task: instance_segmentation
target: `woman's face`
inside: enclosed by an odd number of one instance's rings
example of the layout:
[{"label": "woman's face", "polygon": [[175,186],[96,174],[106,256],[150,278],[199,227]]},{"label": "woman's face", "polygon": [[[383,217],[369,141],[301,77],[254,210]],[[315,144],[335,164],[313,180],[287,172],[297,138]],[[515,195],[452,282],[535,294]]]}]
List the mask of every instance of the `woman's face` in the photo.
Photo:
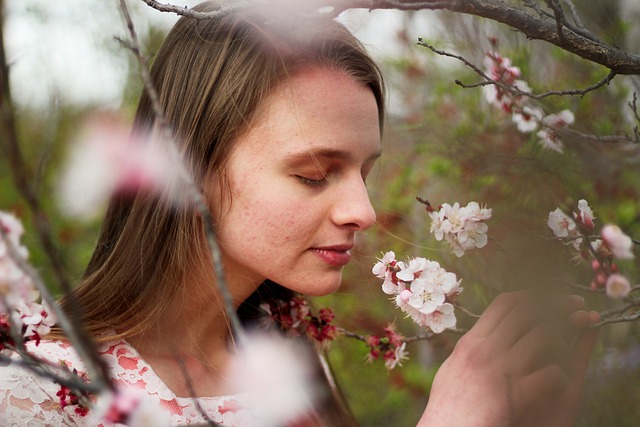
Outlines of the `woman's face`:
[{"label": "woman's face", "polygon": [[375,221],[375,214],[368,197],[365,180],[381,151],[377,105],[372,91],[341,72],[320,68],[302,70],[277,86],[261,108],[251,128],[234,146],[227,168],[230,197],[215,182],[212,191],[214,200],[222,200],[222,206],[213,207],[216,217],[221,214],[217,229],[226,270],[232,289],[243,283],[254,288],[265,279],[270,279],[292,290],[312,295],[323,295],[335,291],[340,285],[343,266],[349,262],[356,232],[369,228]]}]

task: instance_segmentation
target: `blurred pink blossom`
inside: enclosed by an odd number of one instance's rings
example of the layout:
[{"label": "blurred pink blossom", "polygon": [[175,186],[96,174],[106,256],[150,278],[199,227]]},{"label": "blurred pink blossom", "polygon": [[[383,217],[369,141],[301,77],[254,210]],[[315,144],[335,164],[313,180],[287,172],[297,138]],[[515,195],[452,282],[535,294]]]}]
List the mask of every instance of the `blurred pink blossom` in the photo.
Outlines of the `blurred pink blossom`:
[{"label": "blurred pink blossom", "polygon": [[280,426],[300,419],[311,411],[317,394],[314,378],[314,373],[309,362],[312,353],[300,342],[275,334],[253,332],[242,340],[237,355],[233,358],[227,376],[230,385],[235,391],[247,394],[251,412],[267,426]]},{"label": "blurred pink blossom", "polygon": [[145,190],[160,193],[169,188],[172,178],[175,179],[176,163],[171,160],[167,151],[162,149],[154,138],[148,136],[132,137],[130,128],[124,124],[123,120],[113,114],[100,114],[92,117],[86,122],[70,152],[67,166],[60,183],[59,196],[61,208],[70,215],[82,218],[90,218],[96,215],[115,192]]},{"label": "blurred pink blossom", "polygon": [[601,230],[601,235],[602,239],[614,257],[621,259],[632,259],[635,257],[633,253],[633,240],[623,232],[617,225],[607,224]]},{"label": "blurred pink blossom", "polygon": [[614,299],[618,299],[627,297],[630,293],[631,287],[629,280],[621,274],[616,273],[612,274],[607,278],[605,286],[607,296]]}]

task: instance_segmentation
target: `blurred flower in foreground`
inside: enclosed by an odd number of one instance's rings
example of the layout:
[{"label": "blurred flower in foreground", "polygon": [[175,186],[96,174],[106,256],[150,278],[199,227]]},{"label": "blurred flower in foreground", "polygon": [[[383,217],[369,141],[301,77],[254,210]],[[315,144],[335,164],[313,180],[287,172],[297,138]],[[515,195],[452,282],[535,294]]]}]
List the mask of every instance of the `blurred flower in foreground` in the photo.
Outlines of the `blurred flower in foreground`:
[{"label": "blurred flower in foreground", "polygon": [[106,425],[121,424],[131,427],[159,427],[168,426],[169,424],[166,420],[165,412],[155,405],[147,397],[143,390],[137,390],[127,387],[121,387],[114,392],[105,394],[100,397],[96,406],[96,425],[101,424],[105,421],[110,423]]},{"label": "blurred flower in foreground", "polygon": [[266,426],[281,426],[301,420],[312,410],[316,394],[314,371],[310,362],[313,352],[300,342],[275,333],[253,332],[242,341],[236,357],[232,359],[227,377],[231,386],[238,392],[246,393],[251,412]]},{"label": "blurred flower in foreground", "polygon": [[[20,244],[20,239],[24,231],[22,224],[16,217],[9,213],[0,211],[0,226],[6,239],[0,236],[0,314],[6,311],[5,303],[10,306],[15,306],[19,302],[25,300],[31,300],[35,299],[35,290],[32,282],[30,278],[19,266],[17,261],[26,261],[28,257],[28,250]],[[11,254],[10,247],[14,249],[16,257],[20,258],[19,260],[15,259]]]},{"label": "blurred flower in foreground", "polygon": [[624,298],[628,296],[631,290],[631,286],[629,280],[625,277],[620,274],[616,273],[610,275],[607,280],[605,287],[607,296],[615,299]]},{"label": "blurred flower in foreground", "polygon": [[90,218],[95,216],[113,194],[120,191],[150,190],[159,193],[168,188],[175,169],[175,163],[171,161],[168,153],[161,149],[156,141],[149,137],[132,137],[130,128],[124,124],[122,119],[112,114],[102,114],[94,116],[88,120],[79,134],[70,154],[66,168],[60,183],[59,198],[61,208],[69,215],[81,218]]},{"label": "blurred flower in foreground", "polygon": [[20,330],[12,332],[21,336],[23,341],[34,341],[39,344],[41,337],[49,333],[51,328],[55,323],[55,319],[44,306],[35,302],[39,295],[34,287],[31,277],[24,272],[19,263],[26,262],[28,255],[27,249],[21,245],[20,239],[24,231],[21,222],[11,214],[0,211],[0,226],[2,230],[0,237],[0,352],[11,351],[15,345],[11,331],[12,326]]},{"label": "blurred flower in foreground", "polygon": [[633,240],[623,232],[617,225],[607,224],[601,229],[601,236],[604,242],[614,257],[621,259],[632,259],[635,257],[633,253]]}]

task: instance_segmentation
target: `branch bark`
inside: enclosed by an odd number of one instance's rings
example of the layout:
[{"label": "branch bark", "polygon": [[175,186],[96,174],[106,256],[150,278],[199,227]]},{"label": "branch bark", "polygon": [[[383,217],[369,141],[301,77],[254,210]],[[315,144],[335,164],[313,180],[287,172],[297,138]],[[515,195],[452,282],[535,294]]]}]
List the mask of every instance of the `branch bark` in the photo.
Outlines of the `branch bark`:
[{"label": "branch bark", "polygon": [[[545,41],[589,61],[600,64],[617,74],[626,75],[640,75],[640,55],[627,52],[606,43],[594,37],[584,29],[554,18],[555,14],[551,11],[549,15],[545,14],[535,16],[517,7],[498,0],[332,0],[313,0],[300,5],[310,11],[316,11],[320,8],[333,7],[331,14],[337,16],[342,12],[351,9],[444,10],[477,16],[501,23],[520,31],[528,38]],[[223,13],[227,8],[208,13],[198,12],[168,4],[162,4],[155,0],[142,0],[149,6],[161,11],[170,12],[196,19],[207,19]],[[242,7],[242,2],[238,2],[233,8]]]}]

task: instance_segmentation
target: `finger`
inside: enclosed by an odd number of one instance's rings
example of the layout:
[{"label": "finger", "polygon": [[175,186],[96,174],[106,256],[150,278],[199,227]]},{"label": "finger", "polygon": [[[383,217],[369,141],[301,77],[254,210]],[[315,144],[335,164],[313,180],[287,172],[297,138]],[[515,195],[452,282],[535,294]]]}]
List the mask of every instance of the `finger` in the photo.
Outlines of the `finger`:
[{"label": "finger", "polygon": [[554,364],[568,369],[573,347],[568,344],[561,335],[558,329],[548,324],[541,323],[520,339],[507,354],[507,357],[510,362],[513,372],[521,376],[525,376],[531,373],[541,369],[545,366]]},{"label": "finger", "polygon": [[521,298],[494,328],[489,337],[491,344],[505,351],[514,345],[539,324],[547,323],[551,329],[563,331],[567,328],[567,316],[584,305],[584,298],[573,295],[552,296],[550,300],[548,295],[537,295],[531,294],[526,298]]},{"label": "finger", "polygon": [[[580,381],[580,384],[588,367],[591,355],[597,341],[599,329],[585,328],[578,336],[574,345],[571,360],[571,364],[572,368],[571,373],[572,378]],[[599,321],[600,317],[598,313],[593,311],[588,313],[591,323],[595,323]]]},{"label": "finger", "polygon": [[573,328],[577,330],[581,330],[587,327],[591,324],[591,313],[583,310],[572,312],[569,319],[569,323]]},{"label": "finger", "polygon": [[558,365],[550,364],[520,379],[514,386],[514,404],[521,405],[517,408],[521,411],[534,406],[546,399],[552,399],[560,397],[565,391],[569,384],[569,378],[565,370]]},{"label": "finger", "polygon": [[517,291],[498,295],[485,310],[471,330],[470,333],[479,337],[484,337],[488,336],[511,310],[516,306],[518,302],[524,298],[527,293],[526,291]]}]

